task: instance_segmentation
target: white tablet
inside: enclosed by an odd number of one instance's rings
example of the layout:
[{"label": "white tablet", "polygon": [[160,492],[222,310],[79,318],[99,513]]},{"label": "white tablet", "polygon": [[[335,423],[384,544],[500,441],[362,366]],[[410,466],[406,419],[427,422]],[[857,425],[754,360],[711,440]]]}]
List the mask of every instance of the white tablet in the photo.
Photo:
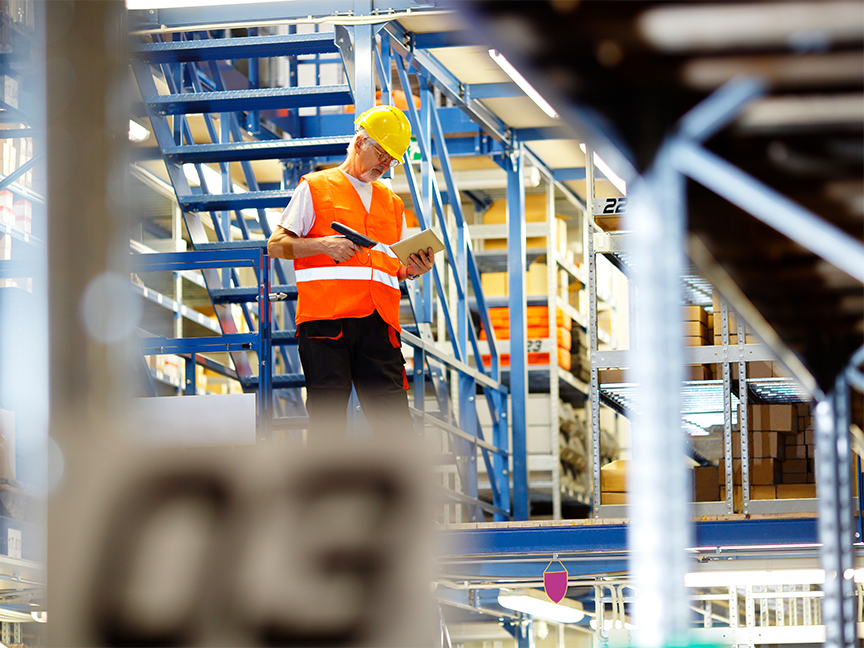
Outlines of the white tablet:
[{"label": "white tablet", "polygon": [[390,247],[404,265],[409,265],[409,256],[422,250],[424,252],[431,247],[435,253],[445,250],[445,247],[441,240],[433,230],[427,229],[409,237],[390,246]]}]

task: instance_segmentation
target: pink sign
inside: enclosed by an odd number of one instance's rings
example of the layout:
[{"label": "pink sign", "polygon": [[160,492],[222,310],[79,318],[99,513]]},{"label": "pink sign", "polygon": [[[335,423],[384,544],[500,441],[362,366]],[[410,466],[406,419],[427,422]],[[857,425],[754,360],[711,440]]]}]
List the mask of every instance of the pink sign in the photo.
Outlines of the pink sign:
[{"label": "pink sign", "polygon": [[544,571],[544,589],[550,600],[557,604],[563,599],[566,594],[567,589],[568,573],[561,564],[562,571]]}]

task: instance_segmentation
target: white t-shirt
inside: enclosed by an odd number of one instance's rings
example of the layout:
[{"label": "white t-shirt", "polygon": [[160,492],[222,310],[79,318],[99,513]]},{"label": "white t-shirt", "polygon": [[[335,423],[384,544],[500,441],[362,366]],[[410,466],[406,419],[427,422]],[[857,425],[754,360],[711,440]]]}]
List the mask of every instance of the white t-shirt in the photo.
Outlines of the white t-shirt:
[{"label": "white t-shirt", "polygon": [[[305,237],[311,229],[315,219],[315,213],[310,189],[307,182],[301,182],[295,190],[289,203],[283,211],[279,221],[279,225],[300,237]],[[371,204],[373,189],[372,183],[362,181],[339,169],[351,183],[357,192],[367,212],[368,212]],[[401,238],[406,237],[406,222],[403,213],[403,218]]]}]

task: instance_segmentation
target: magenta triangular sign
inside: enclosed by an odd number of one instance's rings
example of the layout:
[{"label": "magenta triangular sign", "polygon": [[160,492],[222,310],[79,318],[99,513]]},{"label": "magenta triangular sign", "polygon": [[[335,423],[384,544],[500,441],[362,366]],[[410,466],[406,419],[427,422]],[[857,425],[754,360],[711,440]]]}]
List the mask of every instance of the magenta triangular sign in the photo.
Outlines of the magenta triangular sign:
[{"label": "magenta triangular sign", "polygon": [[567,589],[568,574],[565,569],[564,571],[544,572],[544,589],[550,600],[557,604],[563,599],[566,593]]}]

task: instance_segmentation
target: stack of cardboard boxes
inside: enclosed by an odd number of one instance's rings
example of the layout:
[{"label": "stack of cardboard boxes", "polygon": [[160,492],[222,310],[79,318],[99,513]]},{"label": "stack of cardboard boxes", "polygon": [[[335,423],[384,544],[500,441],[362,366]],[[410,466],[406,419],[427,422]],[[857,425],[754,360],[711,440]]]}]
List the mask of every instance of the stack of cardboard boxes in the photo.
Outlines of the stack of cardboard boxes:
[{"label": "stack of cardboard boxes", "polygon": [[[550,364],[550,353],[540,351],[543,339],[549,338],[549,307],[527,307],[527,316],[528,364]],[[571,368],[570,359],[572,340],[572,319],[561,310],[557,308],[556,319],[557,336],[556,343],[558,365],[567,370]],[[489,308],[489,313],[495,336],[497,340],[510,340],[510,319],[509,308]],[[501,354],[500,361],[502,366],[508,366],[510,362],[510,354]],[[483,360],[487,365],[491,360],[491,355],[483,355]],[[481,330],[480,335],[481,340],[488,339],[485,331]]]},{"label": "stack of cardboard boxes", "polygon": [[[628,465],[628,460],[615,460],[601,467],[601,505],[619,505],[627,503],[628,495],[628,489],[626,476]],[[694,465],[692,469],[692,482],[691,501],[697,502],[706,501],[718,501],[720,489],[718,483],[718,474],[719,470],[717,466],[702,466]],[[696,461],[681,457],[695,465]]]},{"label": "stack of cardboard boxes", "polygon": [[[815,473],[814,469],[815,445],[813,421],[808,403],[795,404],[761,404],[748,406],[750,498],[754,500],[812,498],[816,496]],[[733,496],[736,509],[740,509],[742,502],[742,475],[740,430],[733,431]],[[725,498],[725,472],[721,463],[719,474],[721,499]]]}]

